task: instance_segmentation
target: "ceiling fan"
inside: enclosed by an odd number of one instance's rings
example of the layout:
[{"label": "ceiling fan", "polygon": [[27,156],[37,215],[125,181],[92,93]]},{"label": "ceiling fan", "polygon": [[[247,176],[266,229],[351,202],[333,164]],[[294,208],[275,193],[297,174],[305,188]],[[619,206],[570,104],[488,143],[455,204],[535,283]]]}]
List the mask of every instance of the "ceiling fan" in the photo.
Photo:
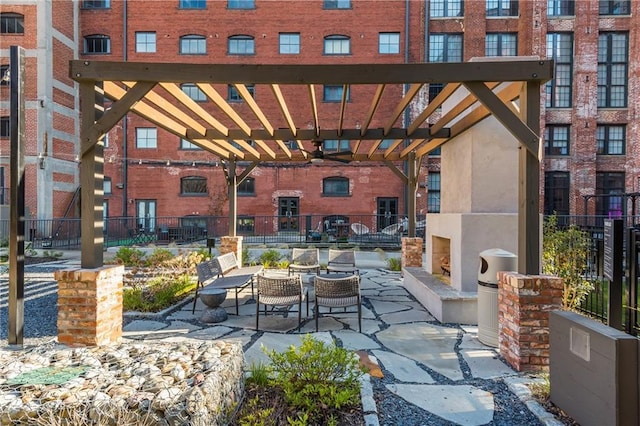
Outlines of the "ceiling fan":
[{"label": "ceiling fan", "polygon": [[339,158],[346,156],[352,156],[354,152],[348,151],[341,151],[326,153],[323,150],[323,140],[313,140],[312,142],[316,149],[313,151],[302,150],[311,156],[310,163],[322,163],[325,159],[328,160],[335,161],[344,163],[348,163],[352,160],[345,158]]}]

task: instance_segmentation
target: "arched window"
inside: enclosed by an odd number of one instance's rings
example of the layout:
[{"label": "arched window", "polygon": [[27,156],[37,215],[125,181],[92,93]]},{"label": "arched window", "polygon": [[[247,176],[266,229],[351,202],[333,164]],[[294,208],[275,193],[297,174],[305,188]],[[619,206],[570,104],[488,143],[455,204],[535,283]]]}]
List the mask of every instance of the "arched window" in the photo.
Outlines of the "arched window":
[{"label": "arched window", "polygon": [[350,55],[350,39],[348,36],[340,35],[331,35],[325,37],[324,42],[324,55]]},{"label": "arched window", "polygon": [[84,36],[84,54],[110,54],[110,37],[106,35],[100,34]]},{"label": "arched window", "polygon": [[237,55],[251,55],[255,54],[255,41],[253,37],[246,35],[236,35],[228,37],[228,54]]},{"label": "arched window", "polygon": [[206,37],[199,35],[187,35],[180,37],[180,54],[206,54]]},{"label": "arched window", "polygon": [[323,195],[328,196],[349,196],[349,179],[342,177],[329,177],[324,179],[323,180]]},{"label": "arched window", "polygon": [[203,177],[195,176],[189,176],[181,178],[181,195],[196,195],[207,194],[207,179]]},{"label": "arched window", "polygon": [[5,34],[24,34],[24,15],[16,13],[0,13],[0,33]]}]

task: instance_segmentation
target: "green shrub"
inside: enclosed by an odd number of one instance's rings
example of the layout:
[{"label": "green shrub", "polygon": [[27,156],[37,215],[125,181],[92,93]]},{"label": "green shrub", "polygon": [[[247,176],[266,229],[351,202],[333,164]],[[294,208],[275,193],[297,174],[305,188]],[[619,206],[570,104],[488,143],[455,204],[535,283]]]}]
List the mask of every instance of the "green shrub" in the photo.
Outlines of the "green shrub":
[{"label": "green shrub", "polygon": [[249,248],[245,246],[243,246],[242,253],[242,262],[244,266],[252,265],[251,264],[251,256],[249,250]]},{"label": "green shrub", "polygon": [[144,263],[144,252],[138,249],[129,247],[123,247],[125,246],[119,248],[114,257],[118,264],[122,264],[126,266],[142,266]]},{"label": "green shrub", "polygon": [[169,275],[150,279],[144,286],[140,285],[129,287],[125,287],[123,293],[123,307],[125,311],[157,312],[169,307],[181,300],[189,293],[195,289],[196,283],[187,273],[182,275],[174,276]]},{"label": "green shrub", "polygon": [[282,256],[280,252],[274,249],[268,249],[261,254],[259,258],[260,263],[266,268],[274,268],[278,266],[278,264],[282,258]]},{"label": "green shrub", "polygon": [[543,251],[542,268],[544,274],[552,275],[562,278],[564,283],[563,298],[563,305],[566,309],[575,310],[593,289],[593,284],[585,278],[590,241],[588,235],[573,225],[565,229],[560,229],[557,224],[557,219],[555,215],[546,218],[543,229]]},{"label": "green shrub", "polygon": [[164,262],[173,258],[174,257],[173,253],[169,250],[164,248],[156,248],[145,260],[145,265],[150,267],[155,266],[159,266]]},{"label": "green shrub", "polygon": [[401,259],[397,258],[389,258],[386,260],[388,269],[392,271],[401,271],[402,268]]}]

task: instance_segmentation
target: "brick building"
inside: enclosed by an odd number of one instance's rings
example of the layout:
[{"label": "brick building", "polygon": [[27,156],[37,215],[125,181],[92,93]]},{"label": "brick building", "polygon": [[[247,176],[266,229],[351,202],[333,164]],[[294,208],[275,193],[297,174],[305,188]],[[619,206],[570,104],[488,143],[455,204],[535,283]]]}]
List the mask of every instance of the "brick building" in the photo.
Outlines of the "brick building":
[{"label": "brick building", "polygon": [[[34,116],[30,152],[28,173],[38,176],[38,196],[32,188],[26,200],[39,217],[61,216],[71,204],[78,183],[75,159],[78,121],[73,86],[67,79],[66,59],[73,55],[80,59],[119,61],[268,64],[451,62],[466,61],[474,57],[514,55],[548,57],[556,60],[556,78],[547,85],[541,119],[545,153],[543,180],[544,213],[580,214],[617,214],[624,209],[625,196],[588,197],[595,194],[607,195],[640,191],[637,108],[639,96],[638,71],[640,60],[630,53],[638,51],[639,2],[590,0],[478,1],[448,0],[409,1],[329,0],[300,1],[234,0],[163,0],[153,1],[85,0],[77,2],[2,2],[2,58],[6,57],[6,46],[14,43],[27,47],[29,60],[48,65],[36,74],[41,93],[28,92],[29,113]],[[108,216],[182,216],[226,213],[224,174],[219,159],[131,114],[110,131],[105,141],[105,205]],[[277,167],[261,163],[239,189],[238,214],[248,219],[258,215],[317,214],[403,214],[406,202],[405,188],[390,170],[380,163],[344,164],[325,161],[322,165],[298,164]],[[436,151],[423,165],[417,213],[436,212],[439,207],[439,163]],[[320,123],[339,108],[343,87],[316,87],[315,95],[321,102]],[[350,127],[361,125],[353,119],[367,114],[368,102],[359,102],[358,93],[350,93],[344,122]],[[234,87],[216,88],[233,108],[246,112],[248,107]],[[425,103],[442,88],[434,84],[424,89],[414,102]],[[182,90],[196,102],[207,99],[196,86],[183,85]],[[325,151],[349,149],[347,141],[325,141]],[[6,26],[23,16],[24,34]],[[1,156],[0,165],[7,186],[8,157]],[[2,88],[1,116],[7,117],[6,88]],[[391,96],[401,97],[403,87],[388,88]],[[255,99],[273,95],[250,88]],[[38,169],[40,152],[46,154],[45,169]],[[2,154],[7,153],[6,133],[1,134]],[[276,103],[265,115],[276,114]],[[301,99],[299,108],[308,108],[308,103]],[[64,18],[64,31],[57,28]],[[379,108],[394,108],[384,103]]]}]

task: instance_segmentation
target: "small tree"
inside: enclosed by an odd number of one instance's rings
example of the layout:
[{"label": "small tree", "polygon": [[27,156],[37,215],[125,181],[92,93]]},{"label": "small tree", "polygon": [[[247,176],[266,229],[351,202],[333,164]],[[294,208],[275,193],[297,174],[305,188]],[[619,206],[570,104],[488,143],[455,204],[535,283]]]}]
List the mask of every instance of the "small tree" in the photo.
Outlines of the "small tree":
[{"label": "small tree", "polygon": [[580,305],[585,298],[594,288],[593,284],[585,278],[590,241],[587,233],[572,225],[565,229],[558,228],[557,219],[554,214],[545,221],[543,231],[543,273],[556,276],[563,279],[564,284],[563,299],[563,305],[565,309],[574,310]]}]

